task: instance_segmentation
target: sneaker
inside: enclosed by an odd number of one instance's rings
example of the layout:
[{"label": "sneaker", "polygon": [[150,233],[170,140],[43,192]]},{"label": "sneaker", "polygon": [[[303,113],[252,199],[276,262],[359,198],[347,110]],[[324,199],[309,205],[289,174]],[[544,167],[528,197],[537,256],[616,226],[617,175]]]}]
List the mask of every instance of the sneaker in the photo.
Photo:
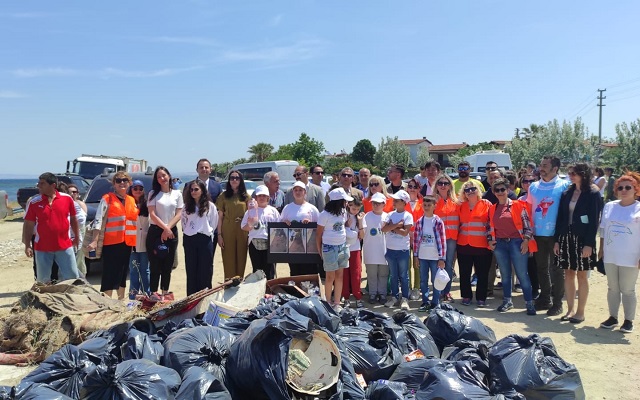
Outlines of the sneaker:
[{"label": "sneaker", "polygon": [[333,304],[332,307],[333,308],[335,312],[339,314],[342,310],[343,309],[340,304],[336,303],[337,304]]},{"label": "sneaker", "polygon": [[477,276],[475,275],[473,275],[471,281],[471,286],[476,286],[477,284]]},{"label": "sneaker", "polygon": [[518,293],[522,293],[522,288],[520,284],[516,284],[514,288],[514,292]]},{"label": "sneaker", "polygon": [[390,297],[384,304],[385,307],[390,308],[394,307],[398,302],[398,301],[399,300],[394,297]]},{"label": "sneaker", "polygon": [[488,292],[486,298],[487,300],[491,300],[495,299],[494,293],[492,292]]},{"label": "sneaker", "polygon": [[448,293],[441,296],[441,300],[442,302],[451,303],[455,303],[455,301],[450,293]]},{"label": "sneaker", "polygon": [[421,297],[419,289],[412,289],[410,293],[409,299],[412,300],[420,300]]},{"label": "sneaker", "polygon": [[617,318],[611,317],[611,315],[608,319],[600,324],[600,327],[606,329],[611,329],[619,324]]},{"label": "sneaker", "polygon": [[527,315],[531,315],[532,316],[537,315],[537,314],[534,303],[531,301],[532,302],[527,302],[526,307],[526,311]]},{"label": "sneaker", "polygon": [[501,281],[497,283],[494,287],[495,288],[502,289],[503,285]]},{"label": "sneaker", "polygon": [[344,308],[352,308],[354,304],[354,303],[349,300],[344,300],[342,306]]},{"label": "sneaker", "polygon": [[469,298],[463,298],[461,304],[467,306],[469,306],[471,303],[471,299]]},{"label": "sneaker", "polygon": [[361,309],[359,308],[364,308],[364,304],[362,300],[357,300],[355,304],[356,306],[356,308]]},{"label": "sneaker", "polygon": [[418,309],[419,312],[428,312],[430,309],[431,308],[429,304],[425,304],[423,303]]},{"label": "sneaker", "polygon": [[553,305],[552,307],[548,309],[547,314],[549,316],[555,316],[559,315],[563,313],[563,309],[562,305]]},{"label": "sneaker", "polygon": [[383,305],[386,304],[387,300],[387,298],[388,297],[380,295],[382,296],[379,297],[379,303]]},{"label": "sneaker", "polygon": [[403,310],[409,310],[409,308],[408,299],[404,298],[402,298],[400,307],[402,311]]},{"label": "sneaker", "polygon": [[620,326],[620,331],[625,333],[629,333],[633,332],[633,322],[630,320],[624,320],[624,321],[621,327]]},{"label": "sneaker", "polygon": [[480,308],[485,308],[487,306],[486,301],[478,300],[477,303],[477,307]]},{"label": "sneaker", "polygon": [[497,311],[501,312],[505,312],[512,309],[513,307],[513,303],[510,301],[504,301],[497,309]]},{"label": "sneaker", "polygon": [[368,299],[369,304],[375,304],[377,299],[377,296],[373,295],[372,295],[370,296],[369,297],[369,301]]}]

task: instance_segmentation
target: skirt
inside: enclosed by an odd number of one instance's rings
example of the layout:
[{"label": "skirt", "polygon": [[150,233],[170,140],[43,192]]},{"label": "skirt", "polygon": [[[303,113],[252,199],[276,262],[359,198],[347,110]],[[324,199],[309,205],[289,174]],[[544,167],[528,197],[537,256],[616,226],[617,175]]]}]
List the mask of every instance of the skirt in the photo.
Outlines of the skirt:
[{"label": "skirt", "polygon": [[564,269],[568,269],[576,271],[585,271],[592,270],[596,267],[597,261],[596,247],[593,248],[591,256],[586,258],[582,258],[582,249],[584,246],[583,239],[573,233],[570,225],[567,234],[560,235],[559,242],[559,256],[556,256],[556,263],[559,268]]}]

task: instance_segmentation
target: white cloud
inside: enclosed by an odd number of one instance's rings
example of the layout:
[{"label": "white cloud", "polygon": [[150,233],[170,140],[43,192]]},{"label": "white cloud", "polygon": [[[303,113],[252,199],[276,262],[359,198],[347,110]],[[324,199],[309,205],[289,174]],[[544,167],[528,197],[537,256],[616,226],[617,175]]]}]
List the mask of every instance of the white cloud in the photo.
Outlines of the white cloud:
[{"label": "white cloud", "polygon": [[24,94],[12,91],[2,90],[0,90],[0,99],[8,99],[23,98],[28,97]]},{"label": "white cloud", "polygon": [[281,22],[284,16],[284,14],[278,14],[269,20],[268,25],[272,27],[278,26]]},{"label": "white cloud", "polygon": [[114,77],[137,78],[148,78],[169,76],[201,69],[204,67],[202,66],[192,66],[194,67],[176,68],[169,68],[147,71],[125,70],[114,68],[105,68],[99,72],[102,77]]},{"label": "white cloud", "polygon": [[11,71],[12,74],[18,77],[22,77],[26,78],[48,76],[73,76],[81,74],[81,71],[76,70],[72,69],[62,68],[34,68],[30,69],[19,69]]},{"label": "white cloud", "polygon": [[219,46],[220,44],[216,41],[212,39],[203,37],[181,37],[163,36],[149,39],[150,41],[155,42],[169,43],[182,44],[188,44],[202,46]]},{"label": "white cloud", "polygon": [[307,60],[317,57],[322,51],[325,43],[319,40],[302,40],[290,45],[280,46],[271,46],[253,50],[244,50],[228,51],[222,54],[222,58],[227,61],[255,61],[267,63],[272,63],[291,62]]},{"label": "white cloud", "polygon": [[103,68],[98,70],[82,70],[62,68],[18,69],[10,72],[15,76],[25,78],[52,77],[91,77],[108,78],[112,77],[135,78],[149,78],[169,76],[197,70],[204,68],[203,66],[192,66],[181,68],[168,68],[153,70],[128,70],[110,67]]}]

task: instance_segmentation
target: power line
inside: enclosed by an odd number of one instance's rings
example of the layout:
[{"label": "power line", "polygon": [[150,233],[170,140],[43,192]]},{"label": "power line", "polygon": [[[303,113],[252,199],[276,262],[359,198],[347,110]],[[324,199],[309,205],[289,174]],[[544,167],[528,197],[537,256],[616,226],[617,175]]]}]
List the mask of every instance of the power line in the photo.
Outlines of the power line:
[{"label": "power line", "polygon": [[[573,119],[581,113],[584,109],[590,105],[590,103],[586,103],[584,106],[570,117],[569,120]],[[596,105],[592,106],[595,107],[595,106]]]},{"label": "power line", "polygon": [[636,82],[640,81],[640,77],[639,77],[626,81],[621,82],[611,85],[608,86],[609,89],[621,86],[623,86]]},{"label": "power line", "polygon": [[594,105],[578,117],[580,117],[581,118],[585,116],[590,113],[590,112],[598,106],[598,104],[594,104]]},{"label": "power line", "polygon": [[622,90],[623,91],[614,91],[613,95],[616,96],[620,94],[621,94],[634,91],[638,89],[640,89],[640,85],[639,85],[637,86],[636,86]]},{"label": "power line", "polygon": [[[571,110],[570,113],[571,115],[571,112],[574,116],[584,109],[592,99],[593,93],[594,92],[590,92],[588,96],[582,101],[579,103],[577,107],[573,108],[572,112]],[[581,108],[576,112],[574,112],[574,111],[579,108]],[[586,105],[584,104],[587,103]]]},{"label": "power line", "polygon": [[620,98],[617,98],[613,100],[610,100],[610,104],[612,102],[620,101],[628,99],[633,98],[640,96],[640,93],[638,93],[636,94]]}]

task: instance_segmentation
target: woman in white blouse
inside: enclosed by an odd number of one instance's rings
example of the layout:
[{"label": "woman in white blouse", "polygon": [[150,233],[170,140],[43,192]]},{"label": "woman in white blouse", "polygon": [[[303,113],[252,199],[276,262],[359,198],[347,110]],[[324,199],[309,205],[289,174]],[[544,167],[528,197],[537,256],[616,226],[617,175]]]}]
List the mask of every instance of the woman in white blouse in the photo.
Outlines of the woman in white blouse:
[{"label": "woman in white blouse", "polygon": [[183,236],[184,257],[187,281],[187,296],[204,289],[212,287],[213,267],[214,254],[213,233],[218,224],[218,214],[216,206],[211,202],[205,185],[201,180],[197,179],[188,183],[184,192],[184,206],[181,217]]}]

